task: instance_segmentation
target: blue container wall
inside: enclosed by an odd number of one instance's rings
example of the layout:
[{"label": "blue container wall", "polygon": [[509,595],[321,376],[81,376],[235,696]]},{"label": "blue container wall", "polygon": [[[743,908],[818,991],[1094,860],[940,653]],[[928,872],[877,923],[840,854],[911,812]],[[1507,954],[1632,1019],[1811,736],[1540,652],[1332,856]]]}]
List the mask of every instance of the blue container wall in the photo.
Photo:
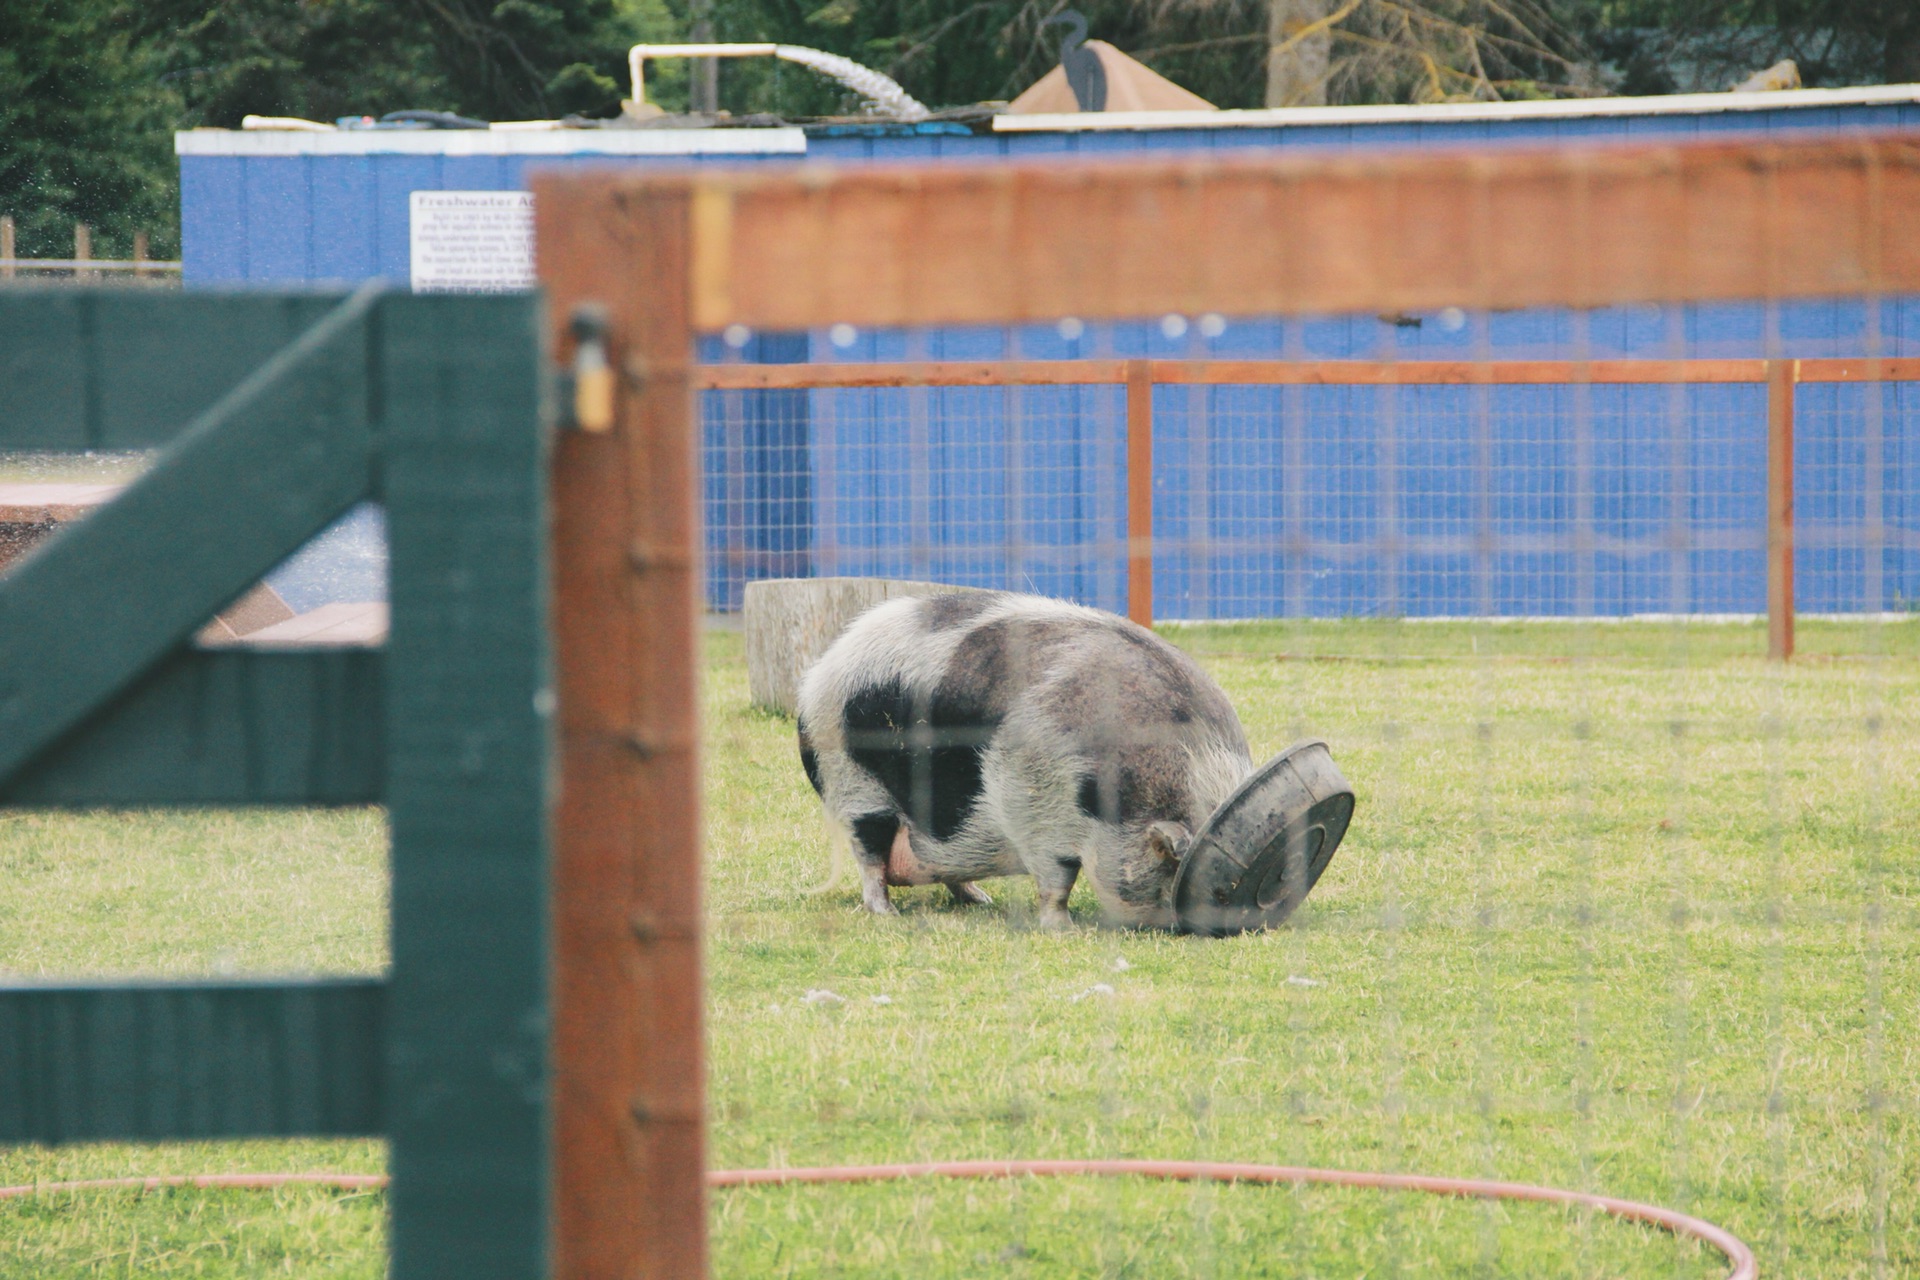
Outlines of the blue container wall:
[{"label": "blue container wall", "polygon": [[[601,156],[375,156],[236,157],[181,156],[184,277],[191,286],[233,282],[356,281],[378,276],[404,282],[408,276],[408,196],[414,190],[503,190],[524,188],[529,167],[756,162],[752,156],[629,158]],[[828,136],[809,139],[808,159],[835,161],[993,158],[1271,147],[1347,150],[1690,137],[1733,134],[1782,134],[1920,126],[1920,103],[1684,115],[1511,121],[987,135]]]},{"label": "blue container wall", "polygon": [[[1162,617],[1756,612],[1763,608],[1764,391],[1756,387],[1161,389],[1156,396],[1156,609]],[[743,584],[758,577],[837,573],[917,577],[1044,592],[1124,608],[1124,410],[1117,388],[711,393],[703,404],[710,603],[737,609]],[[1153,354],[1341,358],[1769,355],[1769,314],[1759,306],[1499,313],[1450,328],[1439,315],[1396,326],[1372,317],[1235,324],[1216,338],[1167,338],[1151,324],[1098,328],[1069,343],[1049,329],[864,334],[844,350],[819,335],[763,335],[736,353],[714,344],[707,358],[769,361]],[[182,158],[183,254],[188,285],[408,278],[408,197],[413,190],[520,189],[531,166],[663,163],[635,158],[371,156]],[[1920,530],[1920,404],[1913,389],[1803,386],[1798,394],[1798,603],[1806,612],[1903,608],[1920,596],[1920,551],[1873,543],[1873,513],[1892,531]],[[1059,134],[813,137],[808,158],[844,162],[1266,147],[1369,149],[1891,128],[1920,125],[1920,105],[1624,118]],[[1860,304],[1794,304],[1770,318],[1784,355],[1920,354],[1920,308],[1901,299],[1883,304],[1874,322]]]},{"label": "blue container wall", "polygon": [[[356,282],[378,277],[404,285],[410,278],[409,195],[420,190],[524,190],[530,167],[600,167],[624,163],[685,163],[700,157],[666,157],[642,160],[603,156],[436,156],[377,154],[344,156],[181,156],[183,277],[188,287],[299,282]],[[754,155],[710,157],[735,163],[756,161]]]}]

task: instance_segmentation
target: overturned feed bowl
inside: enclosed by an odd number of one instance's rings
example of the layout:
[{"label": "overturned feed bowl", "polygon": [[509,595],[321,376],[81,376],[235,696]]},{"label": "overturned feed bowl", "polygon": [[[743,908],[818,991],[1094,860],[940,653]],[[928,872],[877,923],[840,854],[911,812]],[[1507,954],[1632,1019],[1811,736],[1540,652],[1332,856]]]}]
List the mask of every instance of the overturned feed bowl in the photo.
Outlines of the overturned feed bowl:
[{"label": "overturned feed bowl", "polygon": [[1220,937],[1280,925],[1299,907],[1320,877],[1347,830],[1355,806],[1355,795],[1335,764],[1325,741],[1311,738],[1291,746],[1254,772],[1208,819],[1193,836],[1174,882],[1173,907],[1180,931]]}]

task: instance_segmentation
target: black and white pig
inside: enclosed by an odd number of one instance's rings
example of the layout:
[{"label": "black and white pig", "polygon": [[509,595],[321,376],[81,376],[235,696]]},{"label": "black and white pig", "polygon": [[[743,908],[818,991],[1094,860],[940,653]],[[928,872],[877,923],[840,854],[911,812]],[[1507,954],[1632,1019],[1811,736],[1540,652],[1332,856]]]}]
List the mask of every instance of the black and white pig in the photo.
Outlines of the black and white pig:
[{"label": "black and white pig", "polygon": [[989,902],[973,880],[1022,873],[1036,877],[1042,926],[1066,927],[1068,896],[1085,867],[1109,923],[1172,928],[1171,885],[1192,833],[1253,769],[1242,726],[1222,689],[1185,654],[1142,627],[1105,612],[1035,596],[981,592],[893,600],[864,613],[805,674],[800,688],[798,729],[801,763],[830,815],[849,830],[867,909],[892,914],[887,885],[946,884],[960,902]]}]

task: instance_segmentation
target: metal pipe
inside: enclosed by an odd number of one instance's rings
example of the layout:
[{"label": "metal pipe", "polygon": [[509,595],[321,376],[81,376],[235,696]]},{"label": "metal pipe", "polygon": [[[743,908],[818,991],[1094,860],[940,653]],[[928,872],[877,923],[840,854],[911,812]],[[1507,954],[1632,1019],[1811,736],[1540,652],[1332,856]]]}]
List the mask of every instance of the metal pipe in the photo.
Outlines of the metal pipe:
[{"label": "metal pipe", "polygon": [[804,65],[835,79],[866,98],[883,113],[899,120],[923,120],[931,113],[887,75],[840,56],[811,48],[767,43],[680,43],[676,44],[636,44],[629,49],[631,101],[636,107],[645,103],[644,63],[647,58],[676,57],[704,58],[770,56]]},{"label": "metal pipe", "polygon": [[645,103],[644,80],[644,63],[646,58],[679,57],[712,58],[721,57],[772,56],[776,47],[773,43],[684,43],[680,44],[637,44],[629,49],[629,63],[632,101],[636,104]]}]

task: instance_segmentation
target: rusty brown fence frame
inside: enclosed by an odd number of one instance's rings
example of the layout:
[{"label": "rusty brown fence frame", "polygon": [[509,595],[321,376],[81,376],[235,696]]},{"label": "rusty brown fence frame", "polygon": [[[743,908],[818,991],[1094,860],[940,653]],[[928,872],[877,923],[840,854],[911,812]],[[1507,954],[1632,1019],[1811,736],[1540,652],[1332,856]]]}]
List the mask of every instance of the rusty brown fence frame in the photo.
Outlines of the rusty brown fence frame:
[{"label": "rusty brown fence frame", "polygon": [[694,375],[699,390],[797,390],[869,388],[1118,385],[1126,387],[1127,531],[1127,615],[1142,626],[1153,626],[1152,575],[1152,388],[1163,385],[1346,386],[1764,384],[1768,389],[1766,541],[1769,657],[1790,659],[1794,648],[1792,460],[1795,388],[1798,384],[1920,381],[1920,359],[1653,359],[1444,361],[1184,359],[1095,359],[1079,360],[996,360],[811,364],[724,364],[699,366]]},{"label": "rusty brown fence frame", "polygon": [[[556,171],[536,177],[536,249],[558,355],[573,353],[569,320],[586,304],[605,310],[607,351],[618,376],[612,431],[562,437],[553,463],[554,603],[560,785],[555,827],[554,1270],[562,1278],[701,1276],[706,1268],[697,715],[698,530],[695,337],[739,325],[758,330],[1116,320],[1170,314],[1266,315],[1879,296],[1920,292],[1920,136],[1894,135],[1404,154],[1245,153],[1110,161],[623,171]],[[1847,362],[1870,381],[1888,362]]]}]

